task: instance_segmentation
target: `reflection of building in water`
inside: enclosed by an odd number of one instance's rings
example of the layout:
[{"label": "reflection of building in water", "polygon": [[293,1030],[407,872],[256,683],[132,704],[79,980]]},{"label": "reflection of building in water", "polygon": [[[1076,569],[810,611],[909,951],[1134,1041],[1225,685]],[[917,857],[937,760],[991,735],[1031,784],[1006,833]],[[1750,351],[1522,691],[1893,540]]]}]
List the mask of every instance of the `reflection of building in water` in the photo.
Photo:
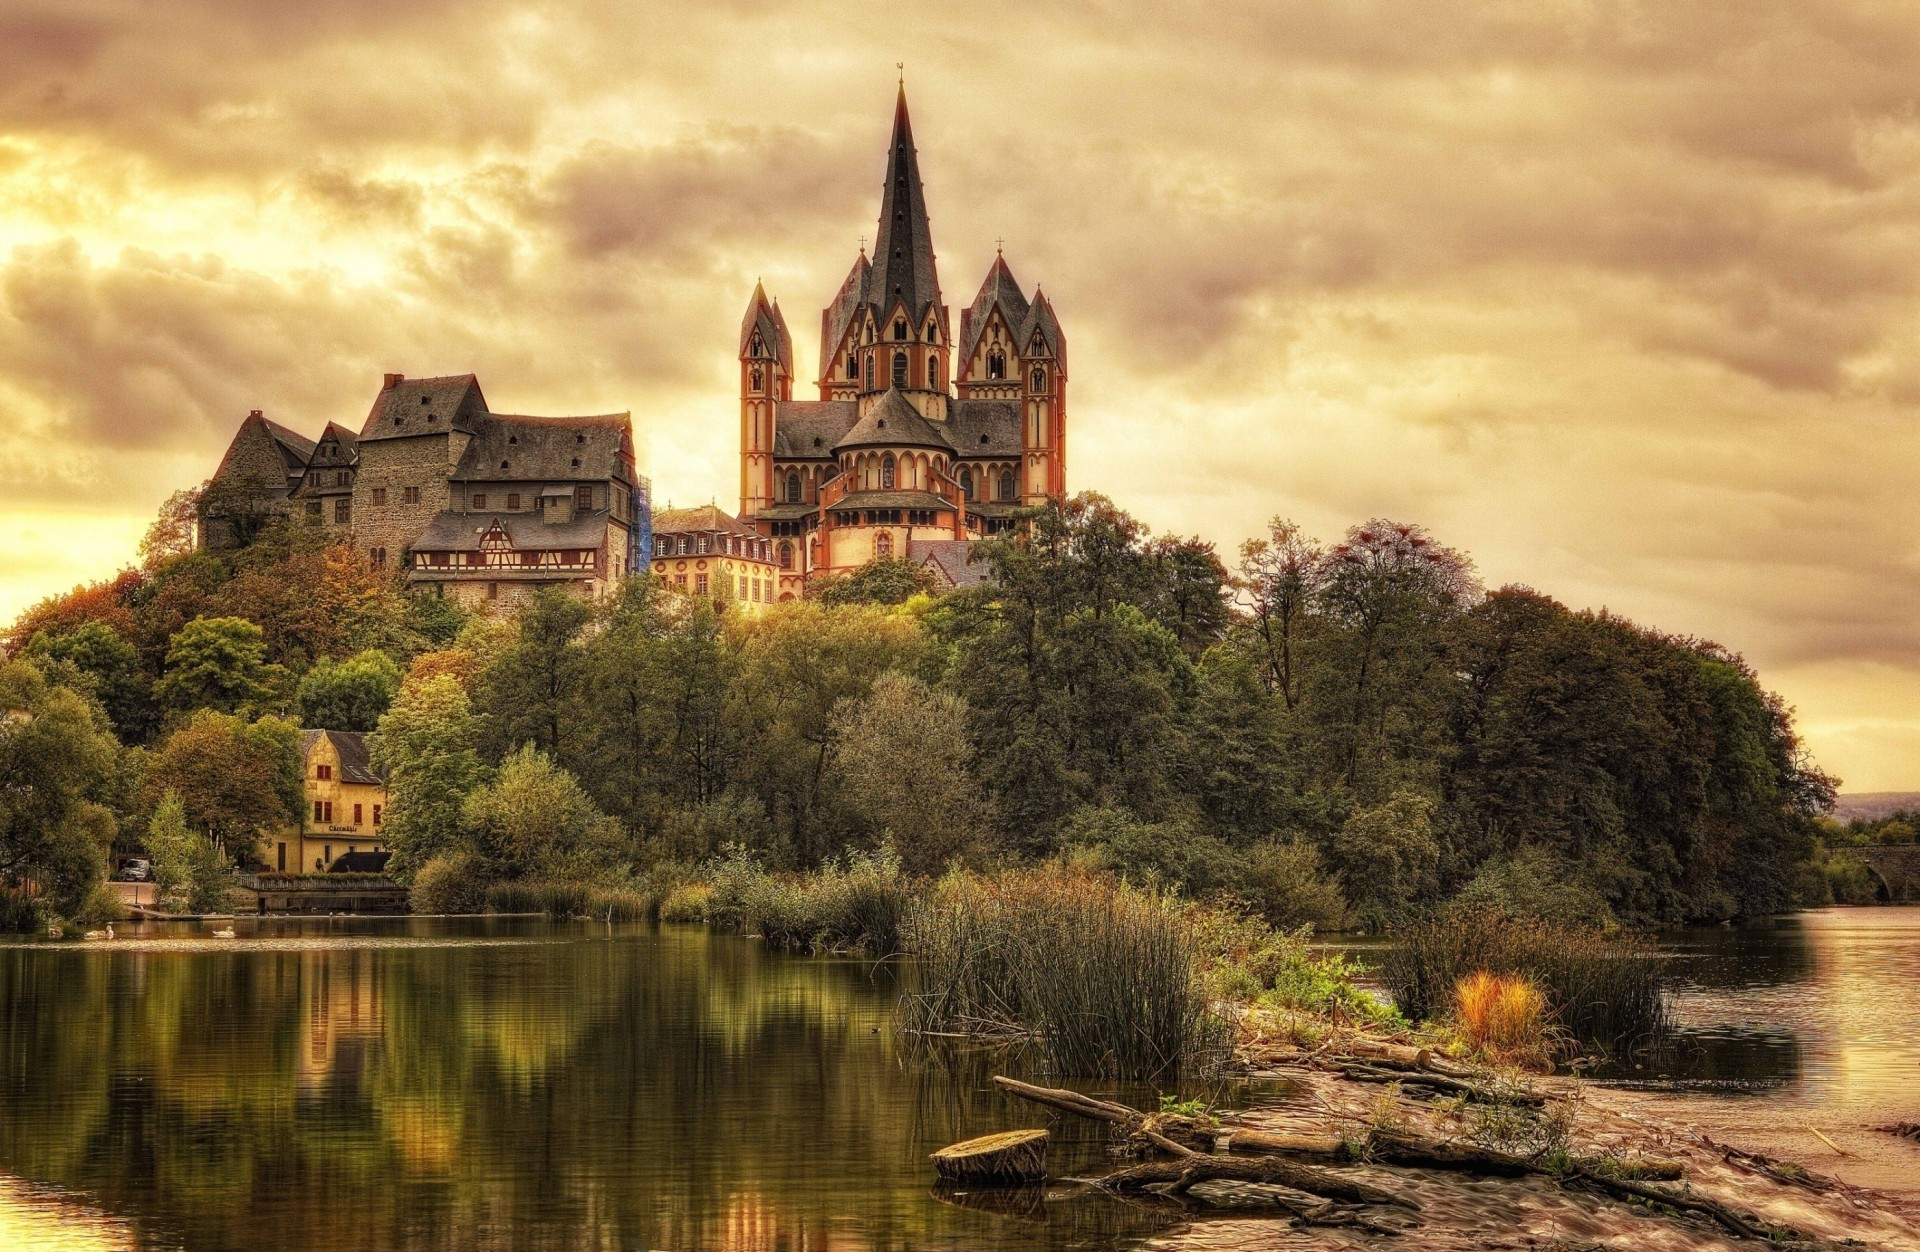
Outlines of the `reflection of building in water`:
[{"label": "reflection of building in water", "polygon": [[301,994],[302,1016],[295,1070],[301,1086],[320,1086],[337,1072],[358,1071],[364,1047],[384,1030],[384,1015],[373,951],[349,951],[315,954],[301,963]]},{"label": "reflection of building in water", "polygon": [[810,1224],[759,1192],[737,1192],[728,1196],[723,1209],[714,1215],[701,1208],[691,1213],[683,1211],[670,1216],[655,1241],[659,1246],[710,1249],[715,1252],[851,1252],[873,1248],[872,1241],[831,1231],[818,1221]]}]

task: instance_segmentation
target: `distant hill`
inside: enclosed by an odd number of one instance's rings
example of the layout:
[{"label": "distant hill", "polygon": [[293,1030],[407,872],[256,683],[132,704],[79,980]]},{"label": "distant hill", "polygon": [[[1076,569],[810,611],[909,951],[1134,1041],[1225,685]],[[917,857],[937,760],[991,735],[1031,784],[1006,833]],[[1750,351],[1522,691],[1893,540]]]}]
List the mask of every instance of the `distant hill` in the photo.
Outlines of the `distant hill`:
[{"label": "distant hill", "polygon": [[1920,809],[1920,792],[1859,792],[1839,794],[1833,809],[1833,816],[1842,820],[1878,820],[1898,811]]}]

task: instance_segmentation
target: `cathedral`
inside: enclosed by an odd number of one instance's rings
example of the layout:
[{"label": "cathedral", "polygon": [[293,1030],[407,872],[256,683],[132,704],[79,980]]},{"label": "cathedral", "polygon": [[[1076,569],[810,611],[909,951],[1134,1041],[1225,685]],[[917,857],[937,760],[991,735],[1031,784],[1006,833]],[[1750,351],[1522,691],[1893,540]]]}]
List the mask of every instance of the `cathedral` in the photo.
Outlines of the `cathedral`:
[{"label": "cathedral", "polygon": [[742,447],[740,521],[772,540],[781,601],[800,597],[812,575],[846,573],[879,556],[905,557],[949,572],[963,565],[968,542],[1009,527],[1014,510],[1064,494],[1067,360],[1063,332],[1044,293],[1026,296],[999,254],[955,328],[942,297],[904,87],[898,96],[872,256],[864,248],[822,316],[817,400],[794,400],[794,345],[780,307],[757,284],[743,320],[739,342]]}]

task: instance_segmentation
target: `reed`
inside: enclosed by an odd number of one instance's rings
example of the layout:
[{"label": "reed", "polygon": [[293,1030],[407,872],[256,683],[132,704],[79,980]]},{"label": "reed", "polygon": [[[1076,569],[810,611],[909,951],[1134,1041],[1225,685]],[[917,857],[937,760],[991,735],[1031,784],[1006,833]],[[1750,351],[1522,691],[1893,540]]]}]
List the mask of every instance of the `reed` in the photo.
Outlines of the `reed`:
[{"label": "reed", "polygon": [[707,920],[709,903],[712,895],[712,887],[703,883],[687,883],[673,889],[661,903],[659,916],[662,921],[677,923],[695,923]]},{"label": "reed", "polygon": [[1070,870],[1051,868],[987,877],[962,873],[947,876],[909,922],[907,948],[917,959],[918,990],[901,999],[902,1028],[921,1033],[961,1033],[1034,1040],[1053,1073],[1146,1081],[1208,1073],[1226,1059],[1230,1036],[1226,1021],[1210,1009],[1202,984],[1203,964],[1189,912],[1171,897]]},{"label": "reed", "polygon": [[810,875],[776,874],[764,871],[748,856],[736,852],[711,867],[706,918],[758,934],[770,945],[792,950],[862,951],[878,957],[899,951],[903,927],[914,898],[913,886],[890,847],[869,853],[849,853]]},{"label": "reed", "polygon": [[1496,1056],[1543,1060],[1552,1054],[1546,995],[1529,979],[1521,975],[1502,975],[1479,971],[1456,983],[1454,994],[1454,1015],[1462,1035],[1478,1049]]},{"label": "reed", "polygon": [[614,921],[643,921],[654,914],[658,904],[651,895],[644,892],[577,882],[544,882],[504,881],[492,884],[487,888],[485,897],[488,910],[499,913],[543,913],[553,917]]},{"label": "reed", "polygon": [[1576,1043],[1611,1051],[1626,1050],[1655,1036],[1667,1023],[1663,987],[1666,961],[1650,941],[1636,935],[1595,931],[1530,920],[1518,920],[1477,909],[1449,913],[1404,931],[1382,962],[1382,976],[1402,1012],[1413,1020],[1437,1018],[1453,1007],[1455,986],[1476,973],[1521,975],[1535,983],[1547,1000],[1552,1024]]}]

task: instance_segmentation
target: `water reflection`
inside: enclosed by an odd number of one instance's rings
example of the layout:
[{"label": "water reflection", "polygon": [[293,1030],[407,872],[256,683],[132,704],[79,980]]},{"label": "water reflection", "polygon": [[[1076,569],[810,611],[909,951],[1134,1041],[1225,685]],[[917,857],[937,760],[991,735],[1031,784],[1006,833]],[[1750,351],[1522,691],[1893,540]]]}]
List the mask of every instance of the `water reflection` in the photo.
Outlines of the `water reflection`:
[{"label": "water reflection", "polygon": [[[996,1209],[930,1193],[925,1154],[957,1138],[1039,1121],[988,1089],[986,1058],[962,1055],[943,1065],[909,1064],[887,1026],[894,993],[892,966],[770,955],[753,942],[681,928],[564,926],[514,919],[457,923],[405,919],[346,930],[314,921],[262,925],[225,944],[175,935],[83,949],[34,945],[0,948],[0,1187],[0,1222],[26,1223],[58,1247],[122,1246],[131,1230],[143,1245],[203,1248],[687,1248],[748,1249],[1114,1246],[1159,1224],[1159,1216],[1105,1202],[1048,1197]],[[93,1226],[32,1207],[12,1177],[55,1186],[99,1210],[106,1244],[85,1242]],[[1056,1175],[1093,1169],[1104,1160],[1097,1128],[1058,1126],[1051,1162]]]}]

